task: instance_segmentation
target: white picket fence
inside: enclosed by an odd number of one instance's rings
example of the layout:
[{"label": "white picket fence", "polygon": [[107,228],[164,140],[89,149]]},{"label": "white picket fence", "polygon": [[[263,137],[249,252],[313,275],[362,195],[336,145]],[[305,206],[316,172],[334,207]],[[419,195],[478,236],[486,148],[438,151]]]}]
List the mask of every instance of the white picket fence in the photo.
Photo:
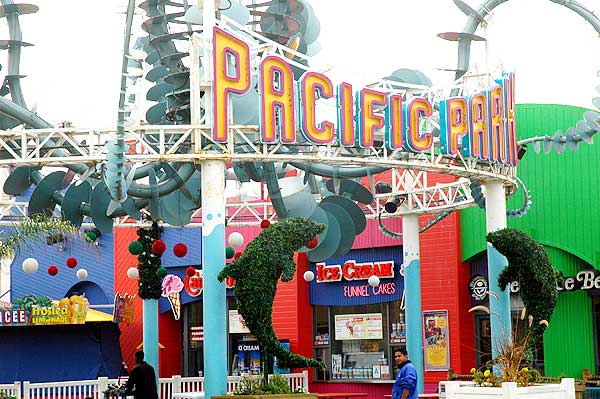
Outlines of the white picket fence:
[{"label": "white picket fence", "polygon": [[[89,380],[58,382],[30,383],[29,381],[19,382],[12,384],[0,384],[0,393],[20,399],[84,399],[88,398],[99,399],[104,399],[104,392],[109,386],[117,383],[117,379],[109,379],[105,377],[101,377],[96,380]],[[159,378],[159,387],[160,399],[172,399],[174,393],[204,391],[204,377],[188,377],[174,376],[170,378]],[[286,374],[281,375],[287,379],[291,389],[295,390],[301,388],[308,393],[308,372],[304,371],[300,373]],[[227,380],[227,392],[233,392],[238,387],[241,377],[237,376],[229,376]]]}]

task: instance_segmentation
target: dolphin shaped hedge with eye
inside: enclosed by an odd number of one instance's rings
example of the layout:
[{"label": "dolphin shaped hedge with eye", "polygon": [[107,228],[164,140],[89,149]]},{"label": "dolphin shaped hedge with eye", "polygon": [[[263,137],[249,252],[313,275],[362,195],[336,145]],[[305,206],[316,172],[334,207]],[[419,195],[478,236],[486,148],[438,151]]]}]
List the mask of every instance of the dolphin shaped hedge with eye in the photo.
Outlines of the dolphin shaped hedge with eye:
[{"label": "dolphin shaped hedge with eye", "polygon": [[227,277],[233,277],[236,282],[233,288],[239,312],[244,319],[248,328],[256,338],[261,349],[277,357],[278,367],[293,368],[313,367],[324,368],[324,364],[316,360],[303,357],[287,350],[280,344],[272,326],[272,310],[277,284],[280,278],[284,282],[292,280],[296,271],[296,267],[293,257],[295,252],[312,240],[316,235],[324,230],[325,226],[317,223],[307,218],[288,218],[280,221],[263,230],[248,246],[240,258],[225,266],[218,276],[218,280],[222,282]]},{"label": "dolphin shaped hedge with eye", "polygon": [[488,233],[487,239],[497,250],[507,258],[509,264],[499,275],[498,284],[500,289],[504,289],[511,282],[518,281],[523,302],[527,312],[534,318],[531,325],[532,342],[538,341],[542,336],[545,329],[550,321],[558,299],[557,282],[558,273],[553,267],[543,246],[520,230],[511,227]]}]

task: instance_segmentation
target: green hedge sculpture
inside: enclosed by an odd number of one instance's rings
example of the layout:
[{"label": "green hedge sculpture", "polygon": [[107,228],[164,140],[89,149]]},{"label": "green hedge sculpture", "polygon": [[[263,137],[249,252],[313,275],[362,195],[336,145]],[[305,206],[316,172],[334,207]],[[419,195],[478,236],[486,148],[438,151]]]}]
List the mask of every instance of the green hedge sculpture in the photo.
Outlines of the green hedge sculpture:
[{"label": "green hedge sculpture", "polygon": [[504,290],[508,284],[514,281],[518,281],[523,302],[528,314],[533,316],[531,343],[535,343],[541,339],[547,325],[539,321],[546,320],[549,324],[558,299],[557,282],[558,273],[553,267],[543,246],[520,230],[512,228],[506,228],[488,234],[487,239],[497,250],[507,258],[508,266],[500,273],[498,283],[500,289]]},{"label": "green hedge sculpture", "polygon": [[240,258],[227,265],[218,275],[219,281],[223,281],[227,276],[235,279],[236,283],[233,289],[236,298],[238,309],[251,333],[255,336],[261,348],[271,355],[277,356],[278,366],[292,368],[315,367],[324,368],[323,363],[313,359],[309,359],[293,353],[284,348],[279,342],[272,325],[272,310],[277,284],[279,279],[285,282],[293,279],[296,269],[295,263],[293,258],[294,252],[304,246],[319,233],[325,229],[324,225],[318,224],[307,218],[289,218],[280,221],[263,230],[248,246]]}]

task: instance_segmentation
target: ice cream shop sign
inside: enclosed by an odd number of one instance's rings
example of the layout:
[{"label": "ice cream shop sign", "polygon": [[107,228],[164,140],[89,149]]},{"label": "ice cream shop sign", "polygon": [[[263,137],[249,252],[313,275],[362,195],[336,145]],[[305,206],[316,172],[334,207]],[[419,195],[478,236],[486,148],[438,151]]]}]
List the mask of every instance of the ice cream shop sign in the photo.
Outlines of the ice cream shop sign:
[{"label": "ice cream shop sign", "polygon": [[359,263],[354,260],[348,260],[342,265],[327,265],[324,263],[316,263],[317,272],[316,277],[317,283],[336,282],[344,280],[350,281],[355,280],[367,280],[374,275],[381,279],[386,278],[394,278],[394,261],[373,262]]},{"label": "ice cream shop sign", "polygon": [[[190,276],[186,275],[184,282],[184,287],[185,291],[189,296],[193,297],[197,297],[202,293],[203,289],[203,271],[200,269],[196,269],[195,274]],[[227,277],[225,281],[226,288],[232,288],[235,284],[235,279]]]},{"label": "ice cream shop sign", "polygon": [[[400,299],[403,291],[403,278],[395,269],[396,261],[392,260],[370,261],[359,261],[354,258],[340,261],[330,260],[331,264],[320,262],[314,264],[313,268],[315,275],[315,279],[310,285],[311,305],[355,305],[386,302]],[[380,279],[378,284],[370,285],[368,281],[371,276],[376,276]]]}]

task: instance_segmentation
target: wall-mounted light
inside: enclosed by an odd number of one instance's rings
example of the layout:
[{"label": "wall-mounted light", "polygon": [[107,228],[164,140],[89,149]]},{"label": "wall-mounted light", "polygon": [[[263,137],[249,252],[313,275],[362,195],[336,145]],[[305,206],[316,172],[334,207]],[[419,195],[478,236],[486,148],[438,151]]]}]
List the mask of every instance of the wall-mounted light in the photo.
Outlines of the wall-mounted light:
[{"label": "wall-mounted light", "polygon": [[387,194],[392,192],[392,188],[390,184],[385,182],[379,182],[375,184],[375,190],[377,194]]},{"label": "wall-mounted light", "polygon": [[385,209],[387,213],[394,213],[396,212],[398,207],[404,203],[406,199],[406,195],[402,194],[404,195],[398,195],[391,197],[388,201],[384,206]]},{"label": "wall-mounted light", "polygon": [[518,145],[518,150],[517,155],[519,160],[521,160],[524,156],[526,153],[527,149],[527,145]]}]

